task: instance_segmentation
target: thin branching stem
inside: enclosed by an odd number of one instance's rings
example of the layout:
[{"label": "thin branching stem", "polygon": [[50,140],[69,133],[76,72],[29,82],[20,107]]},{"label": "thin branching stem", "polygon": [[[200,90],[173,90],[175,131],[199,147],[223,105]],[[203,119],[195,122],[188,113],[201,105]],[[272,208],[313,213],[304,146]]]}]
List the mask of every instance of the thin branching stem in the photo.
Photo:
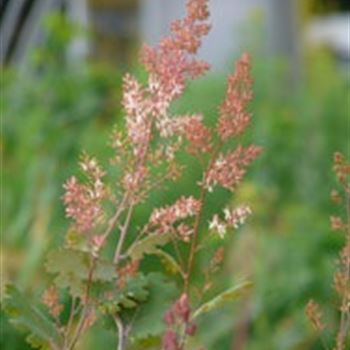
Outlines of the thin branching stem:
[{"label": "thin branching stem", "polygon": [[123,226],[121,230],[120,236],[115,252],[114,256],[114,260],[113,260],[115,264],[119,264],[118,263],[120,259],[123,246],[127,234],[131,219],[132,213],[133,213],[134,205],[130,205],[129,209],[128,210],[124,225]]},{"label": "thin branching stem", "polygon": [[[345,292],[342,298],[341,312],[341,316],[339,332],[339,340],[340,344],[344,344],[348,336],[350,325],[350,316],[347,303],[348,303],[348,296]],[[345,191],[346,215],[347,219],[346,226],[346,250],[350,242],[350,195]],[[345,253],[345,258],[346,263],[345,268],[345,276],[346,284],[350,283],[350,257],[346,255],[350,253]]]},{"label": "thin branching stem", "polygon": [[114,215],[110,220],[107,228],[104,234],[103,233],[104,240],[108,238],[108,237],[115,227],[115,226],[117,223],[120,216],[124,210],[125,208],[125,206],[128,200],[128,195],[129,194],[125,193],[123,198],[118,206],[118,207]]},{"label": "thin branching stem", "polygon": [[217,158],[218,155],[223,145],[222,141],[219,141],[218,145],[212,155],[211,159],[207,168],[204,173],[200,196],[199,200],[201,204],[200,211],[199,209],[198,213],[195,218],[194,227],[194,232],[192,237],[187,270],[185,277],[184,290],[187,294],[189,287],[189,283],[191,275],[193,268],[195,256],[197,248],[199,232],[199,229],[203,213],[204,204],[207,192],[207,190],[204,183],[206,179],[207,173],[209,172]]},{"label": "thin branching stem", "polygon": [[72,298],[72,302],[70,310],[70,314],[66,328],[65,335],[64,344],[64,348],[66,348],[68,344],[67,344],[70,331],[74,317],[76,312],[77,304],[76,306],[77,300],[77,298],[73,296]]},{"label": "thin branching stem", "polygon": [[93,257],[89,271],[88,278],[85,295],[84,307],[82,311],[81,316],[74,335],[68,347],[67,346],[67,350],[73,350],[80,337],[82,333],[84,328],[84,324],[87,314],[89,308],[90,294],[93,277],[93,273],[94,273],[96,267],[97,257]]},{"label": "thin branching stem", "polygon": [[115,314],[114,319],[118,332],[118,337],[117,350],[125,350],[126,345],[126,341],[124,325],[121,319],[117,314],[116,316]]}]

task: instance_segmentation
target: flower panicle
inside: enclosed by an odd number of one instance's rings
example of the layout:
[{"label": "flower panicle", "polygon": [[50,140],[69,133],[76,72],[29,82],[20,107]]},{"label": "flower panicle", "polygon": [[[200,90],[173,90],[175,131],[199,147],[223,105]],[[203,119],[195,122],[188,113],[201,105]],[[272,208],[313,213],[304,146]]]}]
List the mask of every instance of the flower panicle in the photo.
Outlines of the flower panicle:
[{"label": "flower panicle", "polygon": [[252,88],[251,67],[251,63],[250,56],[245,52],[236,63],[235,72],[229,77],[227,89],[225,98],[219,109],[220,114],[217,127],[217,131],[221,138],[221,139],[225,141],[232,137],[238,136],[242,134],[250,123],[251,119],[251,115],[247,108],[253,96]]},{"label": "flower panicle", "polygon": [[[161,208],[155,209],[152,213],[150,217],[149,224],[150,227],[155,228],[156,232],[160,234],[170,231],[174,231],[174,224],[178,222],[187,218],[195,216],[199,211],[201,207],[200,201],[191,196],[187,197],[183,196],[179,199],[172,205]],[[182,237],[186,237],[191,233],[191,229],[189,226],[182,223],[175,229],[180,235]]]},{"label": "flower panicle", "polygon": [[67,217],[73,219],[74,223],[74,228],[80,233],[85,233],[96,227],[103,217],[102,201],[106,197],[107,191],[103,181],[105,173],[93,157],[84,156],[80,164],[82,170],[88,179],[87,183],[82,183],[74,176],[70,177],[63,186],[65,191],[63,198],[63,202],[65,206],[65,212]]},{"label": "flower panicle", "polygon": [[207,0],[189,0],[187,3],[187,14],[184,19],[175,21],[171,25],[171,31],[172,35],[163,39],[158,47],[153,48],[149,46],[145,46],[141,52],[141,61],[152,78],[157,81],[158,86],[164,95],[168,95],[172,99],[180,96],[184,90],[187,78],[193,79],[198,77],[205,73],[209,68],[209,64],[203,61],[198,60],[192,57],[198,50],[201,44],[202,37],[208,34],[210,26],[207,22],[209,15]]},{"label": "flower panicle", "polygon": [[250,216],[252,212],[249,206],[245,205],[242,205],[234,209],[226,208],[224,210],[224,219],[221,219],[218,214],[214,214],[214,215],[209,223],[209,230],[216,232],[220,237],[220,238],[224,238],[228,229],[237,229],[245,223],[246,219]]},{"label": "flower panicle", "polygon": [[246,168],[261,154],[262,150],[260,147],[253,145],[246,147],[239,145],[236,149],[225,154],[220,154],[206,175],[204,185],[210,192],[218,184],[230,191],[234,191],[241,182],[246,172]]}]

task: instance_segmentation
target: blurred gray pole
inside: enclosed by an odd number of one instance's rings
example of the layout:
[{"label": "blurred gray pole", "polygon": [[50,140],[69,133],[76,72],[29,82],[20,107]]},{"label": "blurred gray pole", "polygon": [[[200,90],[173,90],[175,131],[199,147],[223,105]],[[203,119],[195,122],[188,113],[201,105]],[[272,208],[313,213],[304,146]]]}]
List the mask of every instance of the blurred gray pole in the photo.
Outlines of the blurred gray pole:
[{"label": "blurred gray pole", "polygon": [[160,0],[140,0],[139,26],[139,30],[142,40],[149,44],[154,45],[158,43],[162,36],[169,32],[169,23],[173,20],[182,16],[184,12],[185,4],[185,0],[170,1]]},{"label": "blurred gray pole", "polygon": [[269,48],[272,54],[278,57],[282,57],[287,59],[289,64],[289,82],[296,86],[300,80],[301,76],[301,47],[298,18],[298,0],[269,0],[268,4],[269,8],[267,21],[269,40]]},{"label": "blurred gray pole", "polygon": [[27,17],[24,23],[13,53],[12,62],[21,66],[24,67],[25,65],[27,55],[31,48],[35,47],[36,44],[40,41],[41,29],[41,19],[52,10],[55,6],[57,0],[38,0],[34,2],[33,7]]},{"label": "blurred gray pole", "polygon": [[20,17],[20,13],[24,2],[24,0],[19,0],[15,1],[10,1],[7,8],[5,13],[3,14],[3,18],[1,22],[0,29],[0,64],[5,64],[6,56],[10,47],[11,41],[13,35],[18,21]]},{"label": "blurred gray pole", "polygon": [[[86,0],[75,0],[73,1],[66,1],[67,9],[67,13],[71,21],[76,24],[84,30],[88,29],[90,21],[88,5]],[[67,52],[68,60],[79,63],[81,60],[85,60],[90,52],[90,44],[88,39],[86,35],[81,35],[78,37],[73,39],[73,41],[69,47]]]}]

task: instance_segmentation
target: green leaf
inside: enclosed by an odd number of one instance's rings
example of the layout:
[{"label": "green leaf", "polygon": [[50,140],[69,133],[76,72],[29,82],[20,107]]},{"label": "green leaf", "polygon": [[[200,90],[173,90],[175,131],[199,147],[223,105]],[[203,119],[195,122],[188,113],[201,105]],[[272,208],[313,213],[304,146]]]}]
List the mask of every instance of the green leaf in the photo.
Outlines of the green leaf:
[{"label": "green leaf", "polygon": [[163,319],[165,313],[170,307],[178,294],[178,290],[175,284],[160,273],[152,273],[147,276],[149,296],[146,302],[140,305],[132,325],[131,336],[138,342],[159,336],[164,330],[164,323]]},{"label": "green leaf", "polygon": [[164,251],[160,249],[156,249],[154,253],[155,254],[158,256],[165,267],[166,270],[172,274],[176,274],[181,272],[181,268],[177,262],[171,255]]},{"label": "green leaf", "polygon": [[39,305],[32,300],[30,300],[13,285],[9,283],[6,287],[3,303],[3,308],[8,315],[12,324],[18,329],[22,331],[30,334],[27,339],[27,340],[33,347],[46,350],[53,349],[61,349],[63,346],[63,338],[59,333],[55,325],[40,309]]},{"label": "green leaf", "polygon": [[112,290],[109,291],[109,299],[105,301],[100,304],[100,309],[102,313],[108,314],[112,314],[121,313],[125,309],[131,309],[137,307],[141,303],[147,300],[149,293],[147,288],[148,282],[144,275],[138,274],[137,276],[128,280],[125,287],[122,290],[118,289],[114,286]]},{"label": "green leaf", "polygon": [[115,264],[106,260],[100,259],[98,259],[96,263],[96,267],[93,276],[92,280],[95,281],[106,282],[110,282],[116,279],[117,275],[116,268]]},{"label": "green leaf", "polygon": [[71,229],[69,229],[65,237],[65,246],[69,249],[76,250],[84,252],[90,252],[91,250],[91,246],[89,246],[88,241],[88,240],[85,235],[83,235]]},{"label": "green leaf", "polygon": [[161,348],[161,340],[159,335],[157,336],[150,336],[143,338],[141,338],[137,339],[137,345],[136,349],[143,349],[141,350],[150,349],[157,349]]},{"label": "green leaf", "polygon": [[252,287],[252,282],[248,281],[245,281],[225,291],[214,297],[214,298],[203,304],[194,312],[192,317],[194,319],[203,314],[222,307],[228,302],[236,300],[240,298],[246,291]]},{"label": "green leaf", "polygon": [[[90,254],[82,252],[66,249],[62,249],[51,252],[48,256],[46,264],[47,271],[57,275],[55,282],[58,288],[70,288],[70,293],[74,296],[80,296],[84,294],[86,281],[87,281],[91,262]],[[104,260],[101,259],[97,260],[92,280],[94,282],[112,282],[116,277],[116,270],[114,264]]]},{"label": "green leaf", "polygon": [[163,234],[152,234],[141,240],[136,243],[129,248],[128,255],[134,260],[141,260],[145,254],[156,254],[157,252],[157,247],[162,246],[163,246],[169,242],[171,238],[171,234],[165,233]]}]

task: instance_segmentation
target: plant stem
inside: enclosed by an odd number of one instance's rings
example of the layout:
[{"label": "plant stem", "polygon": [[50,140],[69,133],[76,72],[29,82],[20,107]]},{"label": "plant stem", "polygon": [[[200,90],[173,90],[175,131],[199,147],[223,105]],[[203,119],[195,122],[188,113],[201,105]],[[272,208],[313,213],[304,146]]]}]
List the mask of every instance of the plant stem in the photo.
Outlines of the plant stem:
[{"label": "plant stem", "polygon": [[115,251],[114,258],[114,263],[117,265],[120,259],[121,253],[123,246],[127,233],[131,218],[134,207],[134,205],[131,205],[128,210],[127,216],[124,224],[122,228],[119,240]]},{"label": "plant stem", "polygon": [[187,294],[189,287],[189,281],[193,268],[194,261],[197,244],[198,240],[199,232],[199,228],[202,216],[203,209],[204,205],[204,202],[207,191],[203,186],[201,191],[200,198],[201,207],[195,219],[194,228],[193,238],[192,238],[189,256],[188,263],[187,272],[185,273],[184,290]]},{"label": "plant stem", "polygon": [[118,339],[117,350],[124,350],[126,345],[125,336],[124,326],[122,321],[120,317],[117,315],[113,317],[116,324],[118,332]]},{"label": "plant stem", "polygon": [[[341,319],[340,323],[339,332],[340,344],[344,344],[347,339],[350,325],[350,317],[348,304],[346,292],[342,299],[341,314]],[[346,250],[350,243],[350,194],[345,191],[346,215],[347,219],[346,226],[347,227],[346,234],[346,239],[345,248]],[[348,256],[349,252],[345,252],[345,258],[346,263],[345,268],[345,273],[346,285],[350,282],[350,256]]]},{"label": "plant stem", "polygon": [[[207,191],[203,182],[199,200],[201,204],[200,209],[195,219],[194,228],[193,238],[192,238],[189,256],[188,263],[187,271],[185,274],[184,292],[188,293],[189,286],[189,282],[191,274],[193,269],[195,254],[196,252],[199,233],[199,228],[201,221],[203,213],[204,204]],[[203,181],[204,182],[208,173],[212,167],[223,145],[222,141],[219,141],[213,153],[208,166],[205,172],[204,171]]]},{"label": "plant stem", "polygon": [[104,234],[103,233],[104,240],[107,239],[110,234],[113,230],[120,216],[125,208],[125,204],[126,204],[128,198],[128,194],[126,193],[125,193],[123,198],[118,207],[114,215],[110,220],[107,228]]},{"label": "plant stem", "polygon": [[91,266],[89,271],[87,284],[86,289],[85,298],[86,298],[84,307],[75,333],[70,344],[67,348],[67,350],[73,350],[76,344],[80,337],[84,327],[84,323],[87,313],[89,306],[90,293],[93,275],[96,265],[97,258],[93,256]]},{"label": "plant stem", "polygon": [[73,297],[71,306],[69,319],[67,324],[65,333],[64,348],[66,348],[68,344],[67,345],[69,333],[75,314],[76,310],[76,297]]}]

